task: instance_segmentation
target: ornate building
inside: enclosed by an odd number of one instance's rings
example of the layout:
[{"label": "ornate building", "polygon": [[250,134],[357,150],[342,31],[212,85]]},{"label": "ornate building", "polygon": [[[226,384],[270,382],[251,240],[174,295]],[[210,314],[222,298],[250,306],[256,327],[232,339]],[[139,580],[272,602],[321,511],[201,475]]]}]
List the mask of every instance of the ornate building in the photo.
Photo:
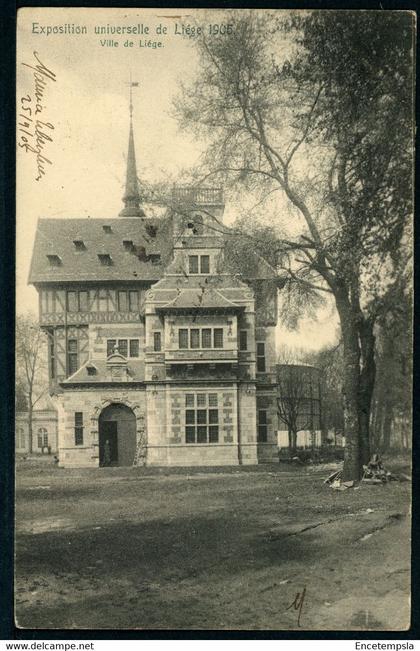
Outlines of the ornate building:
[{"label": "ornate building", "polygon": [[253,464],[277,459],[277,421],[274,378],[278,288],[274,270],[258,256],[248,278],[235,272],[225,254],[228,232],[222,221],[224,209],[222,191],[214,188],[175,189],[165,215],[159,219],[148,217],[141,204],[138,186],[132,121],[130,123],[124,209],[114,219],[39,219],[29,279],[39,292],[40,325],[48,333],[50,389],[58,409],[58,454],[61,467],[146,464],[151,465],[214,465]]}]

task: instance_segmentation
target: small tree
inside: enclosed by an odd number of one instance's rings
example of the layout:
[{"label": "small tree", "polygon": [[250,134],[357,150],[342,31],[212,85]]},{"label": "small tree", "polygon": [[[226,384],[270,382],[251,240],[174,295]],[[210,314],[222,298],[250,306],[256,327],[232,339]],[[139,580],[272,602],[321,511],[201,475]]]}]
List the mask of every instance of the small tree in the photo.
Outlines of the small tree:
[{"label": "small tree", "polygon": [[279,358],[279,363],[276,368],[277,394],[277,412],[280,420],[284,422],[288,430],[290,454],[295,454],[297,447],[297,435],[299,431],[308,430],[314,431],[316,427],[320,428],[320,389],[317,368],[296,362],[296,356],[285,347],[281,352]]},{"label": "small tree", "polygon": [[47,378],[46,349],[46,341],[45,334],[41,331],[34,315],[29,314],[22,316],[18,316],[16,322],[16,390],[20,398],[20,404],[26,404],[28,415],[29,453],[33,452],[33,412],[36,405],[46,393],[48,388]]}]

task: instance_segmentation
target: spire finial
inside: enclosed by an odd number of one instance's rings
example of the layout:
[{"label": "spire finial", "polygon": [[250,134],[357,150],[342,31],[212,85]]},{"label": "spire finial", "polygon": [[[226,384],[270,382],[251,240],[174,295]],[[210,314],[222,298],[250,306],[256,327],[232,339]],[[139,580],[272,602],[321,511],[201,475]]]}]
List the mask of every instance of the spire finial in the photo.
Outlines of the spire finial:
[{"label": "spire finial", "polygon": [[132,118],[133,114],[132,91],[132,87],[138,87],[140,83],[132,81],[131,71],[130,71],[129,94],[129,113],[130,119],[128,148],[125,192],[123,197],[124,207],[118,216],[127,217],[143,217],[144,213],[140,206],[140,197],[138,189],[137,173]]}]

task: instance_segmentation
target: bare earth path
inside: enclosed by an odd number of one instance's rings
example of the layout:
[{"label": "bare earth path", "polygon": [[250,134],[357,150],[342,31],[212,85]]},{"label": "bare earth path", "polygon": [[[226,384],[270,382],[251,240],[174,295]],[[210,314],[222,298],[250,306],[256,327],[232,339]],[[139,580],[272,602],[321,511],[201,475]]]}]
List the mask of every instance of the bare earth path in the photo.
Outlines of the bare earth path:
[{"label": "bare earth path", "polygon": [[410,554],[409,483],[392,482],[385,486],[366,486],[340,493],[321,484],[329,469],[295,469],[285,466],[261,466],[253,468],[155,470],[130,468],[86,470],[64,470],[38,463],[20,462],[17,474],[16,535],[16,609],[18,626],[29,628],[104,628],[297,629],[299,611],[289,605],[305,590],[300,617],[300,629],[406,629],[409,625]]}]

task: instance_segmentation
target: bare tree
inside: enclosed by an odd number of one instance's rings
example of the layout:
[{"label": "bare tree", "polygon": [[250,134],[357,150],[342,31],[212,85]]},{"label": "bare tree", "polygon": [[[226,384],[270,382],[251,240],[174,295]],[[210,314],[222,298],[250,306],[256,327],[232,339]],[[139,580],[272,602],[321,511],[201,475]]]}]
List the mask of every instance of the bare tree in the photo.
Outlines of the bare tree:
[{"label": "bare tree", "polygon": [[18,316],[16,320],[16,384],[20,392],[25,398],[28,415],[29,452],[33,452],[33,412],[36,405],[46,393],[48,389],[46,354],[46,337],[39,327],[35,316],[31,314],[23,316]]},{"label": "bare tree", "polygon": [[297,447],[297,436],[299,431],[310,430],[313,436],[315,428],[320,429],[321,392],[318,373],[317,369],[301,362],[305,355],[305,350],[293,350],[283,346],[279,354],[276,370],[277,396],[277,411],[279,419],[285,424],[288,430],[289,448],[291,454],[295,454]]}]

